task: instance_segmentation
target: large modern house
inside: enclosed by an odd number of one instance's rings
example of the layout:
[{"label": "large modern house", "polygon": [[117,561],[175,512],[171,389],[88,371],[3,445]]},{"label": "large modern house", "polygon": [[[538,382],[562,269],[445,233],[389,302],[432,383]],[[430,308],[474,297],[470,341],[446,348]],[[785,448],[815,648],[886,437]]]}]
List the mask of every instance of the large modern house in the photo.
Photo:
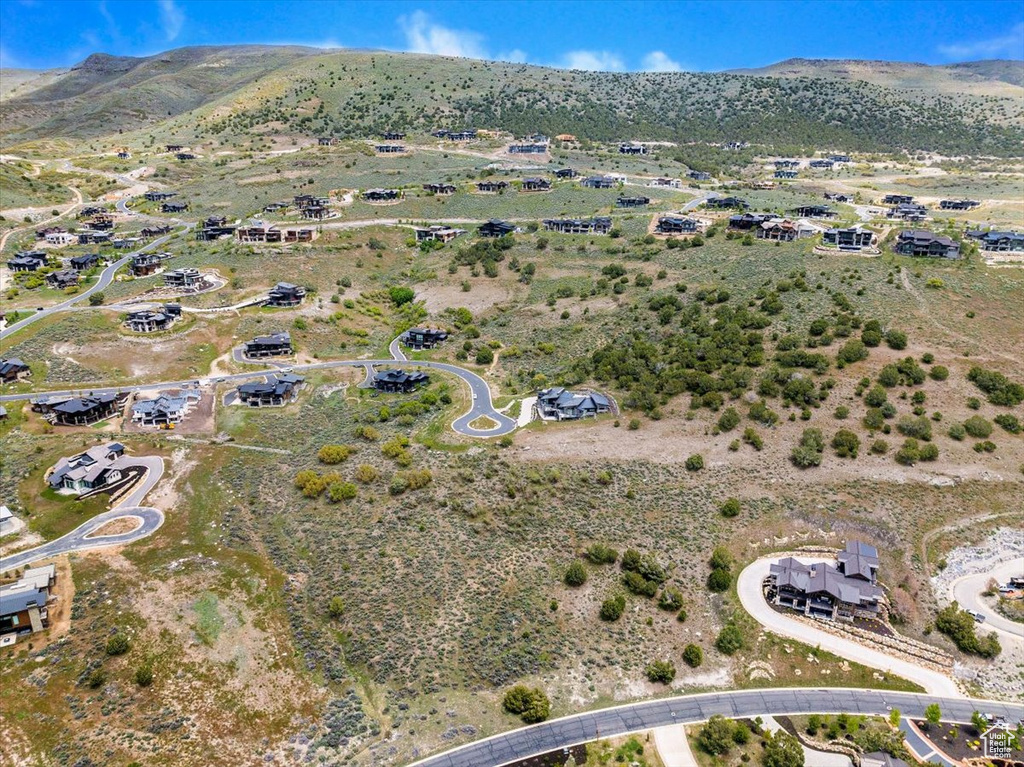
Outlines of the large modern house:
[{"label": "large modern house", "polygon": [[480,192],[489,193],[495,193],[503,191],[509,187],[509,182],[502,180],[485,180],[476,183],[477,190]]},{"label": "large modern house", "polygon": [[283,373],[267,375],[264,381],[250,382],[242,384],[237,388],[238,399],[243,404],[252,407],[282,406],[296,399],[299,391],[304,382],[304,378],[293,374]]},{"label": "large modern house", "polygon": [[763,222],[754,229],[757,238],[780,242],[788,242],[813,235],[815,231],[812,227],[800,222],[781,218],[772,218]]},{"label": "large modern house", "polygon": [[447,339],[449,335],[447,331],[437,329],[416,327],[405,332],[401,337],[401,342],[410,348],[416,350],[433,348]]},{"label": "large modern house", "polygon": [[191,267],[186,267],[165,272],[163,276],[165,286],[171,288],[179,289],[188,292],[194,291],[198,289],[202,281],[202,277],[198,269]]},{"label": "large modern house", "polygon": [[572,234],[606,234],[612,229],[612,222],[610,217],[595,217],[590,219],[545,219],[542,223],[546,230]]},{"label": "large modern house", "polygon": [[267,306],[284,308],[298,306],[306,294],[306,288],[286,282],[278,282],[268,293]]},{"label": "large modern house", "polygon": [[377,372],[373,380],[373,387],[379,391],[408,393],[419,386],[429,385],[429,376],[425,373],[418,371],[407,372],[395,368]]},{"label": "large modern house", "polygon": [[114,442],[103,445],[97,445],[69,458],[61,457],[48,473],[46,478],[50,487],[60,493],[83,494],[120,481],[125,470],[133,464],[124,454],[126,448],[120,443]]},{"label": "large modern house", "polygon": [[123,401],[123,395],[105,393],[79,397],[50,397],[42,396],[32,402],[33,409],[41,413],[53,425],[78,426],[89,425],[116,414]]},{"label": "large modern house", "polygon": [[244,344],[244,353],[247,358],[256,359],[271,356],[277,356],[290,355],[294,353],[289,332],[285,331],[258,337]]},{"label": "large modern house", "polygon": [[610,189],[618,182],[609,176],[591,176],[584,179],[580,182],[582,187],[598,189]]},{"label": "large modern house", "polygon": [[991,252],[1024,251],[1024,232],[983,230],[972,230],[965,233],[967,237],[976,240],[981,250]]},{"label": "large modern house", "polygon": [[960,252],[959,243],[944,235],[938,235],[932,232],[923,230],[904,230],[899,233],[894,251],[903,255],[934,257],[953,259],[959,258]]},{"label": "large modern house", "polygon": [[515,233],[516,225],[510,222],[497,219],[492,219],[482,224],[478,229],[478,235],[482,237],[499,237]]},{"label": "large modern house", "polygon": [[200,389],[190,388],[162,391],[153,399],[138,399],[131,405],[131,421],[145,426],[152,426],[161,427],[181,422],[201,399]]},{"label": "large modern house", "polygon": [[822,236],[823,244],[840,250],[857,251],[871,246],[874,239],[874,232],[858,225],[847,228],[831,228],[825,231]]},{"label": "large modern house", "polygon": [[28,377],[31,373],[30,367],[19,358],[9,358],[7,359],[0,359],[0,383],[11,383],[22,379]]},{"label": "large modern house", "polygon": [[593,392],[575,392],[559,387],[553,387],[539,391],[535,407],[538,417],[545,420],[575,420],[587,417],[593,417],[599,414],[610,412],[611,407],[608,398],[603,395]]},{"label": "large modern house", "polygon": [[168,329],[174,322],[181,318],[181,304],[170,303],[154,308],[143,308],[130,312],[125,319],[125,323],[133,332],[146,333],[161,331]]},{"label": "large modern house", "polygon": [[46,274],[46,284],[52,288],[62,290],[77,286],[80,278],[78,272],[73,269],[63,269]]},{"label": "large modern house", "polygon": [[976,200],[962,199],[945,199],[940,201],[940,209],[945,210],[969,210],[980,205],[980,202]]},{"label": "large modern house", "polygon": [[716,197],[706,200],[705,204],[708,209],[723,209],[721,210],[735,209],[746,210],[750,208],[749,203],[741,198],[731,196],[726,197]]},{"label": "large modern house", "polygon": [[665,234],[696,234],[699,230],[699,222],[691,218],[679,216],[660,216],[656,225],[655,231]]},{"label": "large modern house", "polygon": [[728,221],[729,228],[741,230],[752,230],[761,226],[762,224],[775,218],[775,215],[770,213],[744,213],[731,216]]},{"label": "large modern house", "polygon": [[900,203],[886,211],[886,217],[908,221],[922,221],[926,218],[927,212],[927,208],[923,205],[912,203]]},{"label": "large modern house", "polygon": [[55,597],[51,596],[51,590],[55,587],[57,578],[56,565],[49,564],[44,566],[28,568],[16,582],[0,587],[0,636],[31,634],[40,632],[49,626],[48,605]]},{"label": "large modern house", "polygon": [[130,270],[133,276],[145,276],[153,274],[160,268],[161,260],[159,255],[152,253],[139,253],[132,257],[130,265]]},{"label": "large modern house", "polygon": [[880,607],[885,601],[884,591],[876,583],[878,565],[877,549],[857,541],[849,541],[844,551],[839,553],[835,564],[827,562],[804,563],[792,557],[787,557],[770,566],[770,574],[767,580],[767,598],[778,606],[787,607],[810,617],[851,621],[857,618],[874,618],[879,615]]},{"label": "large modern house", "polygon": [[446,243],[465,233],[465,230],[442,225],[432,225],[425,227],[413,227],[415,237],[417,242],[430,241],[435,241]]},{"label": "large modern house", "polygon": [[635,207],[641,207],[650,204],[650,198],[642,195],[638,195],[634,196],[621,196],[616,199],[615,203],[617,207],[624,207],[628,208]]},{"label": "large modern house", "polygon": [[42,251],[24,251],[15,253],[14,257],[6,262],[9,270],[13,272],[34,271],[46,266],[48,258],[46,253]]}]

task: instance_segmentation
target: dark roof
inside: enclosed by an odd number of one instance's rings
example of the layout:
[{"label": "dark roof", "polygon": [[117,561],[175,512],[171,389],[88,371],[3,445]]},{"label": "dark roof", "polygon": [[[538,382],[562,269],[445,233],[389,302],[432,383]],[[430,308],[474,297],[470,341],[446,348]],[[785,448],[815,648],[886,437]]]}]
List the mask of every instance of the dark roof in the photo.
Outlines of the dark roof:
[{"label": "dark roof", "polygon": [[0,616],[12,615],[23,611],[33,606],[45,606],[48,599],[48,589],[42,588],[37,590],[30,589],[7,591],[0,591]]}]

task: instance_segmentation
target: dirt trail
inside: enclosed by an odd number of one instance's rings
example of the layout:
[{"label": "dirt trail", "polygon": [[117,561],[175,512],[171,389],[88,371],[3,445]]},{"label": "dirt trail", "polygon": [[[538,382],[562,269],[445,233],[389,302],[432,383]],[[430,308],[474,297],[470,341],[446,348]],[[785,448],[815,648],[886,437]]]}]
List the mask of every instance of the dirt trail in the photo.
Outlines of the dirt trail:
[{"label": "dirt trail", "polygon": [[[84,202],[81,192],[76,187],[68,186],[74,197],[74,202],[67,205],[65,209],[56,216],[41,220],[6,232],[0,239],[0,251],[1,253],[6,245],[8,239],[11,235],[51,223],[71,213]],[[2,212],[6,216],[13,216],[11,210]],[[37,210],[40,208],[29,208],[20,210],[25,211]],[[44,209],[48,207],[52,209],[55,206],[42,206]]]},{"label": "dirt trail", "polygon": [[[915,299],[928,321],[945,334],[967,344],[977,344],[976,340],[955,331],[938,321],[932,313],[928,311],[924,297],[920,292],[910,281],[906,270],[901,270],[901,281],[904,289]],[[988,352],[1018,365],[1022,364],[1020,358],[1000,351],[990,346]]]}]

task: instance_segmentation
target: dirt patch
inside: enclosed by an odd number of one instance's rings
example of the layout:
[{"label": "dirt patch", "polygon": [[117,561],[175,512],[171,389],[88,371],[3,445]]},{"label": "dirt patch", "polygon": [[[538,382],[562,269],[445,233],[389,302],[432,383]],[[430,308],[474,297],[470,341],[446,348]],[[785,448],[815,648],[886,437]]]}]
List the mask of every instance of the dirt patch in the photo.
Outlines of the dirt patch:
[{"label": "dirt patch", "polygon": [[436,284],[417,290],[417,299],[422,300],[428,312],[436,315],[449,307],[460,306],[467,308],[475,315],[490,310],[497,304],[506,303],[513,299],[513,290],[507,287],[489,280],[485,282],[473,282],[470,292],[463,292],[458,285],[448,285]]},{"label": "dirt patch", "polygon": [[111,520],[86,537],[88,539],[106,536],[119,535],[129,533],[141,526],[142,520],[137,517],[127,516]]},{"label": "dirt patch", "polygon": [[[122,429],[127,433],[166,433],[183,434],[212,433],[215,428],[215,406],[216,398],[214,389],[203,389],[201,398],[183,420],[175,425],[173,430],[162,430],[154,426],[145,426],[140,423],[134,423],[126,416]],[[156,398],[162,390],[156,389],[137,393],[136,400]]]}]

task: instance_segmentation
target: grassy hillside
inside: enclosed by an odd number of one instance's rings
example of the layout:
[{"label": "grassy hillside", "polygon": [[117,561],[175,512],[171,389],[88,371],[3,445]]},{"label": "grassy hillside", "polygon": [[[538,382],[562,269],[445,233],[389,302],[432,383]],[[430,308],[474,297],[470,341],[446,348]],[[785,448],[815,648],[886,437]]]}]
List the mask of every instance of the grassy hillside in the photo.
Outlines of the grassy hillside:
[{"label": "grassy hillside", "polygon": [[365,136],[388,127],[416,130],[461,126],[499,128],[519,134],[539,130],[552,135],[568,131],[586,140],[615,141],[624,139],[714,142],[741,140],[769,146],[806,146],[861,151],[930,150],[948,154],[1019,155],[1024,123],[1018,88],[1002,81],[977,94],[947,87],[947,79],[904,90],[898,76],[883,72],[869,82],[814,71],[811,76],[716,73],[610,73],[557,70],[540,67],[413,54],[353,51],[314,53],[303,48],[187,48],[140,60],[94,55],[53,84],[9,101],[4,144],[50,135],[98,136],[111,132],[111,126],[194,140],[217,134],[258,132],[315,135]]}]

